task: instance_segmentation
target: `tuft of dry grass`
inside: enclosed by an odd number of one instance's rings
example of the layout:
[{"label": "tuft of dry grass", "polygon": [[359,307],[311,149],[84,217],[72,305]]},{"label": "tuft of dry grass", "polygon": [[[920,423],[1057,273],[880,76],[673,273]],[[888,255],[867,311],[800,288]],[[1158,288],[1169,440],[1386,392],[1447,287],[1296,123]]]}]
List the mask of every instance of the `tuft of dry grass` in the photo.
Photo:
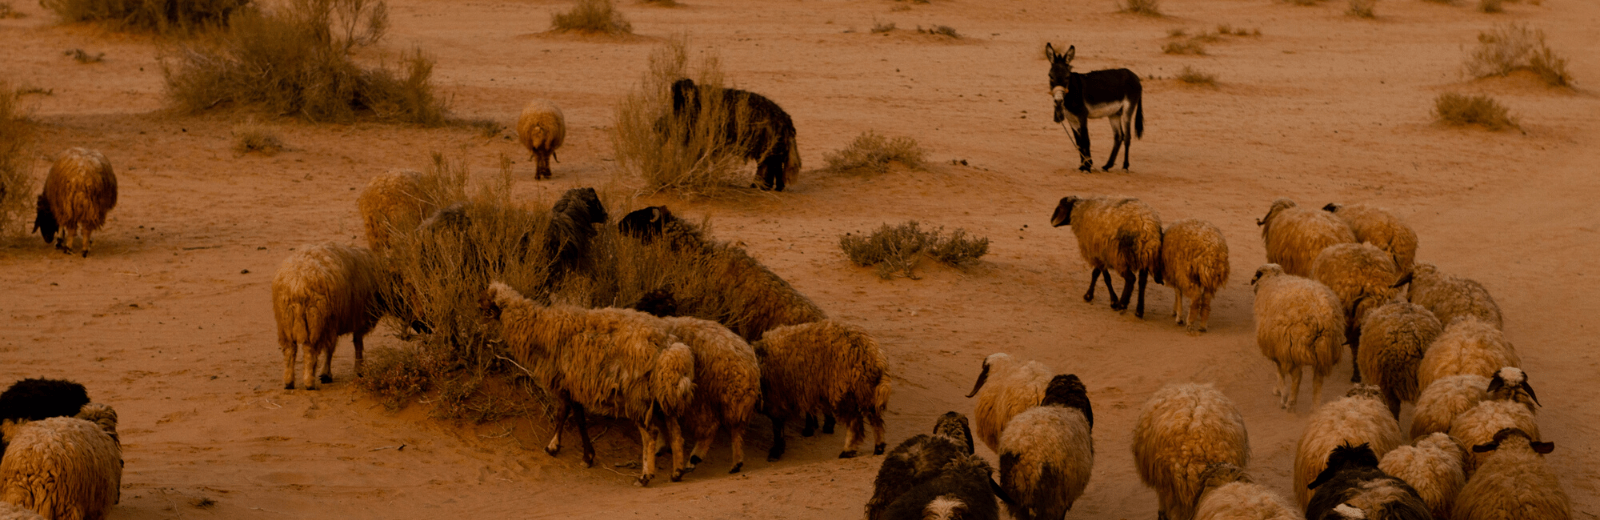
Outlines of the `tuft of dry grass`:
[{"label": "tuft of dry grass", "polygon": [[102,63],[105,53],[91,54],[81,49],[75,48],[64,51],[64,55],[71,57],[80,64]]},{"label": "tuft of dry grass", "polygon": [[962,36],[952,27],[944,25],[933,25],[926,29],[924,29],[919,25],[917,29],[917,33],[946,37],[959,40]]},{"label": "tuft of dry grass", "polygon": [[233,127],[232,132],[234,140],[234,151],[241,155],[255,152],[267,156],[272,156],[286,148],[276,129],[260,124],[252,119]]},{"label": "tuft of dry grass", "polygon": [[1206,54],[1204,46],[1199,39],[1191,38],[1192,39],[1177,41],[1170,41],[1163,44],[1162,49],[1165,54],[1186,55],[1202,55]]},{"label": "tuft of dry grass", "polygon": [[1160,9],[1160,0],[1119,0],[1119,10],[1123,12],[1148,16],[1162,16]]},{"label": "tuft of dry grass", "polygon": [[851,144],[843,149],[825,154],[824,158],[828,171],[840,172],[884,173],[890,170],[891,163],[897,162],[910,169],[919,170],[924,167],[924,151],[913,138],[901,136],[889,139],[871,130],[859,134]]},{"label": "tuft of dry grass", "polygon": [[1494,131],[1518,127],[1517,123],[1508,115],[1508,109],[1492,98],[1486,95],[1465,95],[1453,93],[1445,93],[1438,96],[1435,101],[1434,114],[1437,120],[1450,126],[1465,126],[1476,125]]},{"label": "tuft of dry grass", "polygon": [[34,127],[26,119],[18,103],[19,92],[10,84],[0,79],[0,235],[24,232],[33,215],[35,182],[31,174],[31,153],[34,140]]},{"label": "tuft of dry grass", "polygon": [[64,22],[104,22],[118,29],[130,31],[183,35],[226,25],[234,13],[251,10],[250,0],[40,0],[41,6],[55,12]]},{"label": "tuft of dry grass", "polygon": [[616,8],[614,0],[578,0],[570,10],[551,14],[551,32],[573,32],[591,34],[632,34],[631,24]]},{"label": "tuft of dry grass", "polygon": [[840,247],[853,264],[863,267],[875,267],[879,276],[887,281],[897,274],[913,279],[919,279],[914,270],[925,256],[953,266],[962,267],[973,264],[988,252],[989,240],[985,238],[969,238],[964,229],[957,229],[947,237],[943,235],[942,228],[930,231],[921,229],[919,222],[913,220],[894,226],[884,224],[867,236],[848,233],[840,237]]},{"label": "tuft of dry grass", "polygon": [[1523,24],[1510,23],[1501,25],[1478,35],[1479,44],[1469,56],[1465,64],[1467,72],[1474,77],[1504,76],[1518,70],[1529,70],[1535,73],[1548,84],[1554,86],[1570,86],[1572,78],[1567,68],[1566,58],[1558,55],[1547,45],[1544,31],[1530,28]]},{"label": "tuft of dry grass", "polygon": [[1498,13],[1503,12],[1503,0],[1480,0],[1477,7],[1480,12],[1487,13]]},{"label": "tuft of dry grass", "polygon": [[1193,85],[1208,86],[1215,86],[1216,82],[1214,74],[1204,73],[1186,65],[1175,78],[1184,83]]},{"label": "tuft of dry grass", "polygon": [[893,22],[881,23],[875,21],[870,33],[878,34],[891,32],[896,29],[896,24]]},{"label": "tuft of dry grass", "polygon": [[1375,6],[1378,0],[1349,0],[1349,8],[1347,13],[1353,16],[1370,19],[1375,18]]}]

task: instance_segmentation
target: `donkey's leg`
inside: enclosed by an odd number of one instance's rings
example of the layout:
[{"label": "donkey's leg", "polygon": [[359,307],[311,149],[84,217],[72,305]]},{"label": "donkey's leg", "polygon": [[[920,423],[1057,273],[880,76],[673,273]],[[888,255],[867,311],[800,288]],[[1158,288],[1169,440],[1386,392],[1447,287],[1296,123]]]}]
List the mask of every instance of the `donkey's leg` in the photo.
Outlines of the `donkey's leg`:
[{"label": "donkey's leg", "polygon": [[1080,171],[1088,172],[1092,170],[1092,165],[1091,146],[1087,124],[1087,117],[1079,119],[1076,131],[1074,135],[1076,145],[1080,155]]},{"label": "donkey's leg", "polygon": [[1124,149],[1123,158],[1123,168],[1125,171],[1129,169],[1129,161],[1131,157],[1131,143],[1134,136],[1125,119],[1123,134],[1123,145]]},{"label": "donkey's leg", "polygon": [[1108,119],[1112,128],[1114,140],[1112,151],[1107,163],[1102,168],[1103,171],[1107,171],[1114,166],[1123,143],[1127,138],[1121,115],[1119,114]]}]

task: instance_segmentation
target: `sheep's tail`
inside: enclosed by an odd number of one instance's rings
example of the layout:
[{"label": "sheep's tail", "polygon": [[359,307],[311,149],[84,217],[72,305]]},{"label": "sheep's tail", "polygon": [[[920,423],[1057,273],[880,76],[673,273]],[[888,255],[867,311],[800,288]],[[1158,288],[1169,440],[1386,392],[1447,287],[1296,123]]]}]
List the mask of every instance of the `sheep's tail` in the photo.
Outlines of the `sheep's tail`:
[{"label": "sheep's tail", "polygon": [[802,160],[798,148],[796,136],[791,132],[785,139],[785,145],[787,149],[787,159],[785,163],[783,175],[786,184],[791,184],[797,181],[802,167]]},{"label": "sheep's tail", "polygon": [[1135,133],[1137,137],[1141,139],[1144,131],[1144,122],[1142,106],[1142,99],[1136,103],[1135,110]]},{"label": "sheep's tail", "polygon": [[305,302],[299,301],[289,301],[285,310],[289,321],[286,334],[288,339],[298,344],[310,344],[312,327],[307,318],[309,309]]},{"label": "sheep's tail", "polygon": [[879,381],[874,390],[873,399],[873,405],[880,418],[886,409],[889,398],[892,392],[891,384],[887,374],[883,374],[879,376]]},{"label": "sheep's tail", "polygon": [[656,403],[670,416],[676,416],[681,414],[692,400],[695,387],[693,379],[694,367],[694,357],[688,346],[682,343],[674,343],[659,354],[656,363],[656,367],[652,377]]}]

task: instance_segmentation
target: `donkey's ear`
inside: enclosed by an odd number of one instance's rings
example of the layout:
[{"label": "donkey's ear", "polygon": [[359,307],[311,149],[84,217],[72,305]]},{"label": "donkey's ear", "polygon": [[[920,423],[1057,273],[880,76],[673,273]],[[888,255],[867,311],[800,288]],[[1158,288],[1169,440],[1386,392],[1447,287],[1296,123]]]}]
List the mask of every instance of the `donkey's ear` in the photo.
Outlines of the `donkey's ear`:
[{"label": "donkey's ear", "polygon": [[1045,51],[1046,55],[1049,60],[1054,61],[1058,55],[1051,43],[1047,42]]},{"label": "donkey's ear", "polygon": [[1075,45],[1069,45],[1069,49],[1064,53],[1064,59],[1068,62],[1073,61],[1075,54]]}]

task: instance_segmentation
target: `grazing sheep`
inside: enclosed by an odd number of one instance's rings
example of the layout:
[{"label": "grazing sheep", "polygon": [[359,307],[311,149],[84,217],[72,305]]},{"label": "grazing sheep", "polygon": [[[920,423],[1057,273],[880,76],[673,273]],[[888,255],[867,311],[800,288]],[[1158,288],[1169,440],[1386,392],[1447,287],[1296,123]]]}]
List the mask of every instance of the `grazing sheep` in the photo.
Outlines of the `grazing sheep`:
[{"label": "grazing sheep", "polygon": [[666,236],[674,251],[686,250],[704,252],[708,250],[711,244],[700,227],[676,217],[664,206],[651,206],[631,212],[618,221],[618,228],[622,233],[650,244],[657,236]]},{"label": "grazing sheep", "polygon": [[1201,476],[1212,463],[1225,462],[1242,467],[1248,464],[1250,452],[1248,436],[1243,419],[1233,402],[1209,384],[1175,384],[1160,389],[1144,404],[1134,433],[1132,447],[1136,468],[1143,483],[1157,492],[1159,500],[1159,516],[1167,520],[1190,520],[1194,514],[1193,508],[1202,485]]},{"label": "grazing sheep", "polygon": [[1499,329],[1490,324],[1470,316],[1458,316],[1454,321],[1449,323],[1428,348],[1418,366],[1418,387],[1425,389],[1435,380],[1452,375],[1473,374],[1490,377],[1503,367],[1520,367],[1520,359],[1514,348]]},{"label": "grazing sheep", "polygon": [[[1143,317],[1146,278],[1153,273],[1156,284],[1163,284],[1163,273],[1159,270],[1162,244],[1162,228],[1159,216],[1152,207],[1135,198],[1094,196],[1086,197],[1069,196],[1061,199],[1052,216],[1051,223],[1054,227],[1071,226],[1078,243],[1081,257],[1092,268],[1090,282],[1083,300],[1093,302],[1095,283],[1102,275],[1113,300],[1111,305],[1114,310],[1125,310],[1128,306],[1136,274],[1138,282],[1138,301],[1134,316]],[[1122,275],[1124,287],[1120,299],[1112,287],[1112,272]]]},{"label": "grazing sheep", "polygon": [[[1163,232],[1160,259],[1161,276],[1174,290],[1174,314],[1177,325],[1187,325],[1190,331],[1206,332],[1213,297],[1227,282],[1230,270],[1228,246],[1219,228],[1209,223],[1194,219],[1185,219],[1173,223]],[[1182,302],[1186,295],[1191,301],[1187,319],[1182,312]]]},{"label": "grazing sheep", "polygon": [[1254,311],[1258,346],[1263,354],[1278,366],[1278,380],[1273,393],[1280,397],[1280,408],[1293,408],[1297,402],[1303,367],[1310,366],[1313,374],[1311,394],[1314,407],[1321,404],[1322,382],[1341,358],[1346,329],[1338,297],[1326,286],[1313,280],[1289,274],[1276,264],[1266,264],[1258,269],[1251,283],[1255,292]]},{"label": "grazing sheep", "polygon": [[332,383],[331,361],[339,336],[351,333],[355,356],[354,373],[361,377],[364,355],[364,336],[373,329],[385,312],[383,271],[378,261],[369,249],[330,243],[303,246],[280,264],[274,276],[271,291],[280,347],[284,357],[284,386],[286,390],[294,389],[294,368],[297,352],[303,349],[305,356],[301,379],[304,388],[313,390],[318,388],[318,380],[312,378],[321,359],[320,383]]},{"label": "grazing sheep", "polygon": [[952,411],[944,414],[937,420],[932,434],[920,434],[904,441],[887,454],[874,481],[874,494],[865,507],[867,520],[880,520],[890,504],[910,490],[937,477],[948,463],[964,456],[971,455],[973,448],[971,434],[966,416]]},{"label": "grazing sheep", "polygon": [[592,268],[591,245],[598,232],[593,225],[605,223],[609,217],[593,187],[567,190],[551,209],[549,228],[542,250],[549,265],[549,280],[554,284],[573,272],[586,272]]},{"label": "grazing sheep", "polygon": [[565,305],[540,306],[503,283],[493,282],[478,301],[485,320],[500,324],[500,334],[510,355],[527,370],[537,384],[557,398],[555,434],[545,450],[551,457],[559,453],[561,432],[569,416],[575,416],[583,448],[583,464],[587,467],[593,464],[594,452],[586,427],[586,413],[631,419],[639,426],[643,448],[642,472],[636,483],[645,487],[656,474],[657,437],[664,422],[673,452],[673,481],[679,481],[684,470],[683,443],[678,421],[694,398],[694,361],[691,349],[668,334],[660,320],[640,312],[616,308],[588,309]]},{"label": "grazing sheep", "polygon": [[1082,494],[1089,481],[1094,462],[1092,431],[1093,419],[1090,401],[1083,384],[1076,375],[1060,375],[1052,379],[1041,404],[1018,415],[1008,424],[998,450],[1001,488],[1011,500],[1006,506],[1012,517],[1021,520],[1062,520],[1074,503]]},{"label": "grazing sheep", "polygon": [[1369,243],[1356,244],[1336,244],[1323,249],[1313,262],[1312,278],[1332,289],[1339,296],[1346,324],[1346,337],[1352,352],[1352,382],[1361,382],[1361,371],[1358,363],[1361,325],[1370,311],[1392,300],[1398,291],[1392,287],[1398,276],[1392,261],[1386,253]]},{"label": "grazing sheep", "polygon": [[114,413],[109,432],[98,423],[73,417],[55,417],[8,427],[5,436],[11,441],[8,452],[0,464],[0,500],[34,511],[45,518],[62,519],[101,519],[119,499],[123,464],[120,444],[114,439]]},{"label": "grazing sheep", "polygon": [[[1509,428],[1514,428],[1520,430],[1535,440],[1541,438],[1535,415],[1524,404],[1510,400],[1485,399],[1459,415],[1452,421],[1449,434],[1466,446],[1475,446],[1491,442],[1498,431]],[[1475,452],[1467,456],[1465,468],[1467,475],[1471,476],[1487,459],[1487,453]]]},{"label": "grazing sheep", "polygon": [[1037,405],[1043,400],[1053,375],[1047,367],[1036,361],[1022,362],[1005,353],[994,353],[984,358],[983,367],[972,391],[967,397],[979,396],[974,410],[977,436],[992,451],[999,453],[1001,435],[1013,417]]},{"label": "grazing sheep", "polygon": [[[741,147],[744,159],[758,161],[757,174],[762,189],[781,191],[798,179],[802,164],[797,147],[796,131],[792,119],[778,104],[759,94],[732,88],[701,88],[692,79],[683,78],[673,83],[671,89],[673,100],[672,120],[688,130],[684,132],[685,138],[694,134],[702,112],[723,119],[704,123],[722,125],[721,139],[723,146]],[[703,100],[716,104],[716,109],[702,110]]]},{"label": "grazing sheep", "polygon": [[[1347,442],[1331,449],[1326,456],[1326,466],[1308,486],[1316,490],[1306,507],[1306,519],[1423,520],[1432,519],[1427,504],[1407,482],[1379,470],[1379,458],[1367,444],[1354,445]],[[1296,485],[1296,492],[1302,491],[1302,486]]]},{"label": "grazing sheep", "polygon": [[885,449],[883,416],[891,390],[887,360],[876,342],[861,328],[832,321],[823,321],[774,328],[753,344],[761,367],[764,413],[772,419],[774,440],[768,456],[770,462],[778,460],[786,449],[782,427],[788,418],[811,414],[833,414],[846,425],[845,449],[839,458],[854,457],[864,436],[864,425],[871,424],[875,440],[873,454],[883,454]]},{"label": "grazing sheep", "polygon": [[707,320],[683,317],[665,318],[667,332],[688,346],[694,358],[695,395],[682,419],[689,438],[696,441],[685,470],[692,470],[705,456],[719,428],[724,426],[729,432],[733,462],[729,473],[739,473],[744,461],[744,431],[761,398],[761,375],[755,352],[745,341],[722,325]]},{"label": "grazing sheep", "polygon": [[885,520],[999,520],[999,509],[992,487],[993,468],[984,460],[976,455],[961,455],[941,467],[935,477],[907,491],[886,507],[881,518]]},{"label": "grazing sheep", "polygon": [[530,160],[537,160],[536,179],[551,178],[550,159],[556,158],[556,151],[562,146],[566,132],[566,127],[563,113],[556,104],[548,100],[537,99],[528,103],[523,109],[518,119],[516,128],[519,142],[530,151]]},{"label": "grazing sheep", "polygon": [[679,298],[685,314],[721,322],[749,341],[759,340],[776,327],[812,323],[827,319],[826,313],[807,297],[751,256],[742,247],[720,244],[698,259],[700,270],[692,275],[700,279],[698,286],[704,288],[706,292]]},{"label": "grazing sheep", "polygon": [[[1329,403],[1315,410],[1309,419],[1297,444],[1294,471],[1294,488],[1297,502],[1304,506],[1311,500],[1310,485],[1329,469],[1329,453],[1341,445],[1366,444],[1378,458],[1401,445],[1402,441],[1398,423],[1388,412],[1381,400],[1378,389],[1370,385],[1357,385],[1348,392],[1344,398]],[[1378,459],[1374,458],[1372,466],[1376,467]],[[1316,518],[1308,510],[1308,518]]]},{"label": "grazing sheep", "polygon": [[1278,199],[1273,202],[1266,216],[1258,220],[1267,253],[1267,262],[1281,265],[1286,273],[1301,276],[1311,276],[1313,262],[1323,249],[1336,244],[1357,242],[1351,228],[1338,218],[1329,213],[1308,208],[1301,208],[1289,199]]},{"label": "grazing sheep", "polygon": [[83,148],[71,148],[62,154],[52,166],[45,181],[43,191],[37,200],[37,212],[33,230],[39,232],[46,243],[54,243],[57,248],[68,254],[72,254],[71,241],[77,236],[84,257],[88,256],[92,243],[92,234],[103,226],[107,215],[117,204],[117,180],[111,164],[100,152]]},{"label": "grazing sheep", "polygon": [[1410,301],[1428,308],[1443,324],[1450,324],[1457,316],[1473,316],[1499,329],[1504,327],[1501,312],[1497,304],[1484,286],[1475,280],[1441,273],[1433,264],[1420,263],[1415,265],[1410,273],[1396,282],[1396,287],[1410,285],[1408,295]]},{"label": "grazing sheep", "polygon": [[1300,512],[1277,494],[1254,482],[1242,468],[1227,462],[1210,464],[1200,478],[1201,486],[1195,506],[1195,520],[1305,520]]},{"label": "grazing sheep", "polygon": [[1447,519],[1452,505],[1465,482],[1464,462],[1465,452],[1455,440],[1443,433],[1434,433],[1416,440],[1414,445],[1398,447],[1385,455],[1379,465],[1379,469],[1388,474],[1401,479],[1411,485],[1433,514],[1434,518]]},{"label": "grazing sheep", "polygon": [[1368,313],[1362,329],[1360,343],[1366,347],[1356,354],[1357,366],[1369,379],[1369,383],[1378,386],[1391,413],[1398,419],[1401,402],[1415,402],[1420,394],[1417,378],[1417,369],[1427,348],[1442,331],[1441,325],[1428,310],[1418,305],[1404,302],[1391,302]]},{"label": "grazing sheep", "polygon": [[1324,211],[1330,212],[1345,222],[1353,232],[1356,241],[1371,243],[1388,253],[1399,273],[1410,273],[1414,263],[1418,242],[1417,234],[1409,225],[1386,209],[1362,204],[1346,205],[1330,203],[1323,207]]},{"label": "grazing sheep", "polygon": [[383,254],[393,247],[398,236],[415,230],[425,218],[439,210],[441,206],[428,191],[424,174],[414,171],[397,171],[383,174],[371,179],[358,197],[357,203],[363,222],[368,247],[375,252]]},{"label": "grazing sheep", "polygon": [[1489,383],[1488,378],[1474,374],[1464,374],[1441,378],[1424,388],[1417,399],[1409,435],[1413,438],[1440,432],[1448,432],[1455,417],[1474,407],[1479,402],[1487,398],[1486,389]]},{"label": "grazing sheep", "polygon": [[1485,462],[1463,488],[1453,508],[1452,518],[1456,520],[1568,520],[1572,517],[1570,499],[1563,490],[1558,476],[1544,460],[1543,455],[1553,451],[1554,443],[1536,441],[1534,436],[1516,429],[1507,429],[1496,433],[1490,442],[1472,447],[1475,453],[1487,455]]}]

